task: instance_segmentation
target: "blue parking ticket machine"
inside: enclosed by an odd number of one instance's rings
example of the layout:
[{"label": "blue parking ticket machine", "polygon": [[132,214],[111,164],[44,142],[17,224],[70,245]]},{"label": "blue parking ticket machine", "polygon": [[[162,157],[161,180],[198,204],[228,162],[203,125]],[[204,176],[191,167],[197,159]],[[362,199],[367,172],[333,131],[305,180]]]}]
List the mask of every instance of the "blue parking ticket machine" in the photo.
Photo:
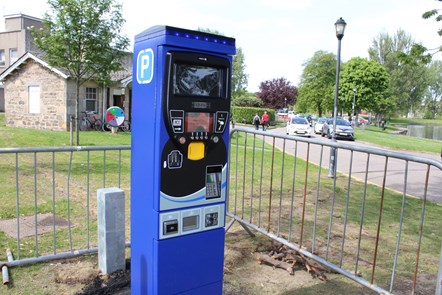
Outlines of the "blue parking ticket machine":
[{"label": "blue parking ticket machine", "polygon": [[224,232],[227,188],[232,57],[235,53],[235,39],[206,33],[167,26],[155,26],[135,36],[132,105],[131,220],[131,294],[222,294],[224,251]]}]

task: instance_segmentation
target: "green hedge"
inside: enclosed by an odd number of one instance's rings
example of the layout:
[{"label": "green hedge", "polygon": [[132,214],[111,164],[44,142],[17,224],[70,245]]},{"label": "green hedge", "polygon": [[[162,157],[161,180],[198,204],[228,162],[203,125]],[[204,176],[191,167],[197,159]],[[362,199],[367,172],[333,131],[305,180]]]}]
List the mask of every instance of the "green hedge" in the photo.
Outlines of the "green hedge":
[{"label": "green hedge", "polygon": [[261,117],[264,112],[265,110],[269,116],[269,120],[271,125],[274,120],[275,122],[275,111],[272,109],[263,108],[249,107],[242,107],[232,106],[231,109],[232,116],[234,120],[236,123],[251,124],[256,113]]}]

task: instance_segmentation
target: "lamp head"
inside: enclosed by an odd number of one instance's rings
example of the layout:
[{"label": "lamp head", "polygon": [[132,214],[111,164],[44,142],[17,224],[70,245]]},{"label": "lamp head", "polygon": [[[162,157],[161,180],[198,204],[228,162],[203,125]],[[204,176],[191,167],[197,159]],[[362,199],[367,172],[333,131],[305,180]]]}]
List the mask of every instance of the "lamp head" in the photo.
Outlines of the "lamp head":
[{"label": "lamp head", "polygon": [[336,34],[337,37],[340,41],[343,38],[345,29],[347,24],[346,23],[341,16],[341,18],[337,20],[335,24]]}]

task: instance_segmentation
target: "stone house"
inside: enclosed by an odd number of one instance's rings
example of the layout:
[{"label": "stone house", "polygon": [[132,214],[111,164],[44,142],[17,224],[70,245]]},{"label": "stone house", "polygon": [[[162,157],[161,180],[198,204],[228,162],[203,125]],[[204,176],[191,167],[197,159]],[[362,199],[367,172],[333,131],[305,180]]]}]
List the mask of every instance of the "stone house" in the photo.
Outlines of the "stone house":
[{"label": "stone house", "polygon": [[[0,74],[17,60],[21,56],[27,52],[35,52],[35,45],[33,42],[33,38],[29,28],[33,27],[38,28],[43,26],[41,19],[20,13],[20,14],[4,15],[5,26],[5,30],[0,33]],[[3,84],[0,83],[0,112],[4,112],[5,103],[4,98],[4,91]]]},{"label": "stone house", "polygon": [[[70,119],[75,116],[76,97],[75,92],[75,82],[66,71],[49,66],[43,59],[28,51],[1,74],[0,79],[4,86],[6,126],[66,131],[70,129]],[[112,75],[112,85],[100,85],[93,81],[88,81],[81,85],[79,96],[80,102],[80,119],[84,116],[83,111],[93,112],[101,119],[109,106],[118,106],[124,109],[126,119],[130,121],[130,112],[132,54],[128,54],[124,63],[125,70]]]}]

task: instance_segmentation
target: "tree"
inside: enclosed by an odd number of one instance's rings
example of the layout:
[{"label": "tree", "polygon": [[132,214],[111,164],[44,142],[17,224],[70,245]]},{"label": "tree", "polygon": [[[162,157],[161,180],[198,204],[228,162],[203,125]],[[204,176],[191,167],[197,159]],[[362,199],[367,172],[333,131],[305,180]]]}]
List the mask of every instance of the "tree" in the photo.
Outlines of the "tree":
[{"label": "tree", "polygon": [[260,91],[259,91],[257,96],[262,100],[265,107],[276,109],[285,107],[285,106],[290,104],[292,105],[296,103],[297,97],[297,88],[291,85],[290,81],[283,77],[279,78],[262,82],[259,87]]},{"label": "tree", "polygon": [[262,100],[259,99],[255,97],[250,96],[248,97],[241,97],[236,99],[232,101],[232,106],[249,107],[262,107],[263,103]]},{"label": "tree", "polygon": [[[236,54],[233,58],[232,71],[232,80],[231,84],[232,94],[232,101],[240,97],[247,96],[248,94],[246,89],[248,85],[248,76],[245,71],[246,67],[245,60],[245,56],[243,52],[241,47],[236,47]],[[219,32],[219,31],[206,28],[198,28],[198,31],[204,32],[212,34],[224,36],[224,34]]]},{"label": "tree", "polygon": [[232,100],[243,96],[248,93],[246,89],[248,85],[248,76],[245,72],[246,67],[245,62],[245,57],[241,47],[236,48],[236,54],[233,58],[232,75]]},{"label": "tree", "polygon": [[299,87],[299,95],[298,99],[297,110],[301,112],[306,112],[313,111],[317,113],[321,116],[324,112],[333,108],[334,102],[334,95],[333,97],[336,77],[336,58],[334,54],[323,51],[318,51],[314,53],[313,57],[304,63],[304,68]]},{"label": "tree", "polygon": [[386,68],[376,61],[358,57],[355,57],[346,62],[343,66],[340,76],[339,107],[345,109],[349,114],[352,109],[354,97],[354,93],[353,88],[356,88],[357,94],[357,99],[355,105],[355,110],[357,114],[360,110],[365,110],[384,115],[393,108],[394,104],[391,99],[389,93],[389,85],[390,81]]},{"label": "tree", "polygon": [[430,65],[428,71],[428,80],[429,84],[428,89],[428,94],[426,102],[426,106],[431,114],[431,118],[435,120],[436,113],[440,110],[441,106],[442,90],[442,61],[433,61]]},{"label": "tree", "polygon": [[411,36],[402,30],[398,30],[392,38],[388,34],[382,33],[373,40],[373,44],[369,49],[369,53],[370,59],[375,60],[385,66],[390,76],[391,97],[393,101],[397,106],[397,111],[404,115],[412,113],[420,106],[426,87],[426,70],[425,63],[419,60],[412,62],[404,62],[401,56],[405,55],[409,55],[414,42]]},{"label": "tree", "polygon": [[[442,46],[436,47],[438,48],[429,49],[418,43],[413,44],[409,54],[400,55],[404,62],[409,62],[413,60],[418,60],[423,63],[427,64],[431,62],[433,55],[439,52],[442,52]],[[438,13],[442,10],[436,9],[432,9],[434,10],[427,11],[423,13],[422,18],[427,19],[434,17],[437,22],[442,21],[442,14]],[[437,32],[439,36],[442,36],[442,29],[439,29]]]},{"label": "tree", "polygon": [[127,54],[123,51],[129,46],[129,38],[120,34],[124,21],[121,12],[121,5],[112,0],[48,0],[50,11],[46,13],[43,19],[44,27],[39,30],[33,30],[36,45],[42,52],[49,65],[67,70],[70,76],[76,82],[76,101],[75,116],[77,120],[76,129],[76,145],[79,145],[79,89],[84,82],[92,79],[109,82],[111,73],[122,69],[122,59]]}]

